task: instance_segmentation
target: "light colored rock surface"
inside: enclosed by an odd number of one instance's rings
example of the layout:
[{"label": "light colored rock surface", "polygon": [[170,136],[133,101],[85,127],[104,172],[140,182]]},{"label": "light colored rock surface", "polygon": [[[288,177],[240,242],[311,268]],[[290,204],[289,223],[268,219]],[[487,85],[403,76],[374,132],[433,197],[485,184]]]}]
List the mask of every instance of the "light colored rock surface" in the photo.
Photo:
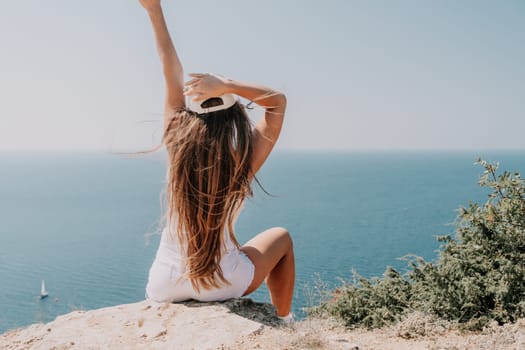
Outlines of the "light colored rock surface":
[{"label": "light colored rock surface", "polygon": [[396,326],[380,330],[368,331],[363,329],[347,330],[328,320],[313,319],[299,322],[292,328],[278,327],[271,305],[254,303],[249,299],[239,299],[221,303],[208,303],[160,304],[148,301],[89,311],[76,311],[60,317],[47,324],[36,324],[26,328],[14,330],[0,335],[0,350],[21,349],[174,349],[181,350],[190,349],[201,350],[210,349],[233,350],[262,349],[274,350],[281,349],[296,350],[305,349],[356,350],[484,350],[525,350],[525,319],[503,326],[492,325],[480,334],[461,334],[439,326],[416,314]]},{"label": "light colored rock surface", "polygon": [[196,303],[174,304],[161,304],[150,301],[146,301],[89,311],[75,311],[59,317],[54,321],[47,324],[36,324],[26,328],[8,332],[0,336],[0,349],[198,349],[216,349],[233,344],[240,338],[259,331],[263,325],[264,314],[258,313],[260,320],[246,318],[234,313],[240,309],[245,309],[242,304],[250,304],[250,300],[242,301],[238,300],[222,304],[217,303],[207,304]]}]

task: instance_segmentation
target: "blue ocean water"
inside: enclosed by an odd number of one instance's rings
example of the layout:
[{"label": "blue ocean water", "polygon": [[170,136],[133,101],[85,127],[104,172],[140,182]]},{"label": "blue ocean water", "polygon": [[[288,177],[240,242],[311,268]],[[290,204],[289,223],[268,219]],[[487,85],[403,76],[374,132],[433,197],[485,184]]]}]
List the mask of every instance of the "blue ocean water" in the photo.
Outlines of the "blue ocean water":
[{"label": "blue ocean water", "polygon": [[[165,159],[163,153],[128,157],[103,153],[0,153],[0,332],[37,322],[46,322],[74,309],[91,309],[142,300],[148,271],[158,244],[161,193],[165,176]],[[438,247],[434,236],[453,232],[457,208],[471,201],[485,202],[487,191],[476,185],[483,168],[472,164],[477,157],[500,161],[502,169],[525,173],[525,152],[362,152],[346,153],[312,152],[275,152],[260,172],[259,179],[271,197],[256,189],[255,197],[247,202],[237,224],[237,234],[241,244],[257,233],[273,226],[286,226],[293,235],[297,266],[297,283],[294,305],[296,311],[312,302],[305,291],[314,283],[317,274],[330,285],[338,284],[339,278],[350,278],[354,269],[364,276],[381,275],[388,264],[402,270],[406,264],[398,259],[410,252],[432,260]],[[38,295],[42,278],[46,280],[49,298],[40,301]],[[252,296],[255,300],[268,301],[267,292],[263,287]]]}]

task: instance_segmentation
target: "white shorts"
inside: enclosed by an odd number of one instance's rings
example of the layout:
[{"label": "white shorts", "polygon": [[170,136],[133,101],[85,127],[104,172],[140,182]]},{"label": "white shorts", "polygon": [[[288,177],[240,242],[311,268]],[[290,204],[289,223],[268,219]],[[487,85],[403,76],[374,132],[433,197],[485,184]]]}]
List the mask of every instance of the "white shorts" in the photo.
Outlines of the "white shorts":
[{"label": "white shorts", "polygon": [[179,257],[179,253],[174,251],[173,247],[161,243],[155,259],[149,271],[148,283],[146,289],[146,298],[159,302],[177,302],[191,299],[204,302],[215,301],[221,301],[229,299],[241,297],[250,285],[254,276],[255,268],[251,260],[241,251],[237,249],[229,251],[222,257],[220,265],[225,279],[230,282],[230,285],[221,286],[220,288],[208,290],[201,288],[200,292],[196,292],[193,288],[190,280],[184,277],[184,265]]}]

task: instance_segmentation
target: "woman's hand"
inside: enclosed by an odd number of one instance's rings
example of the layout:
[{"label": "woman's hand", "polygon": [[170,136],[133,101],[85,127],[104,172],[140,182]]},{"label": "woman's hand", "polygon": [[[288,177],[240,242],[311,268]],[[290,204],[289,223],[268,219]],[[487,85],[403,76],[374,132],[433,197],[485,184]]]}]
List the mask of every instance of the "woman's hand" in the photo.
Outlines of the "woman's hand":
[{"label": "woman's hand", "polygon": [[204,73],[191,73],[190,75],[193,79],[185,83],[184,90],[184,95],[191,96],[192,101],[197,102],[206,100],[213,97],[217,97],[227,93],[227,87],[228,79],[219,75]]},{"label": "woman's hand", "polygon": [[149,11],[150,10],[160,7],[161,0],[139,0],[139,1],[144,8]]}]

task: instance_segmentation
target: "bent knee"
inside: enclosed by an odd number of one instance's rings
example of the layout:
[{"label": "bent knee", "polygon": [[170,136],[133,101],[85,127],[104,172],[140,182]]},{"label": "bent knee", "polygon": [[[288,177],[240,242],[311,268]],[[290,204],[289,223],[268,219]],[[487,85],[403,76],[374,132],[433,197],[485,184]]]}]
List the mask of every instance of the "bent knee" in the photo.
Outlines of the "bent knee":
[{"label": "bent knee", "polygon": [[277,227],[273,229],[276,230],[278,235],[279,235],[279,239],[283,241],[286,245],[290,247],[290,249],[293,249],[293,241],[290,233],[286,228],[282,227]]}]

